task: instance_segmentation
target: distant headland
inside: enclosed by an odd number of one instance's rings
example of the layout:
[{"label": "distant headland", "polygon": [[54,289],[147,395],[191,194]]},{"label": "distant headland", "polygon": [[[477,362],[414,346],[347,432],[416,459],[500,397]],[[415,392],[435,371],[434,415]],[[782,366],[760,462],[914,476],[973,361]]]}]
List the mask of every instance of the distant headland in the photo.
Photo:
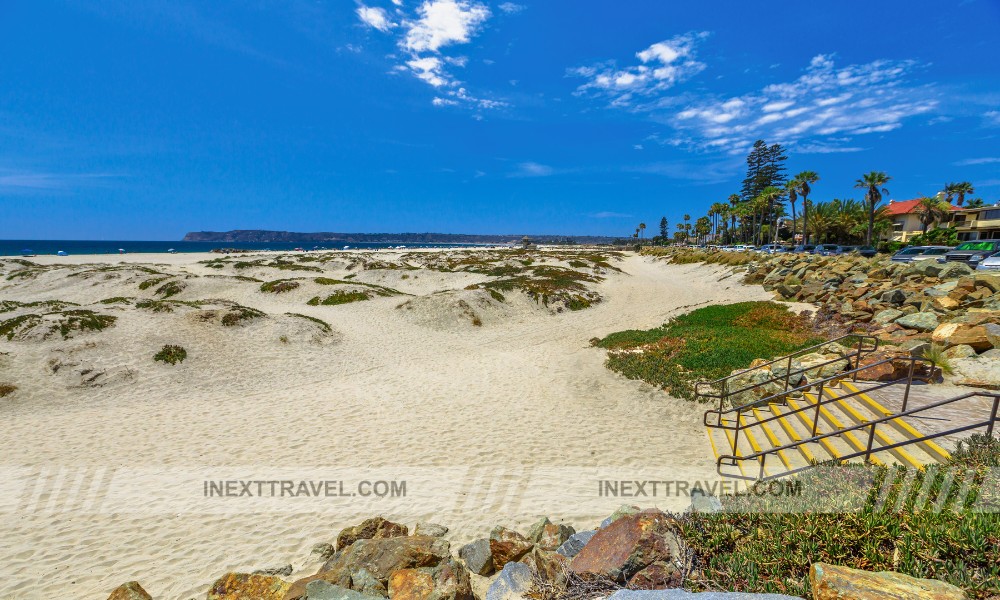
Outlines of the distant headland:
[{"label": "distant headland", "polygon": [[[425,244],[502,244],[521,241],[526,234],[485,235],[481,234],[409,233],[354,233],[314,232],[310,233],[262,230],[232,230],[225,232],[214,232],[210,231],[190,232],[184,236],[183,241],[192,242],[257,242],[261,243],[294,242],[308,243],[327,242]],[[527,235],[534,243],[557,244],[610,244],[617,238],[604,236],[531,235]]]}]

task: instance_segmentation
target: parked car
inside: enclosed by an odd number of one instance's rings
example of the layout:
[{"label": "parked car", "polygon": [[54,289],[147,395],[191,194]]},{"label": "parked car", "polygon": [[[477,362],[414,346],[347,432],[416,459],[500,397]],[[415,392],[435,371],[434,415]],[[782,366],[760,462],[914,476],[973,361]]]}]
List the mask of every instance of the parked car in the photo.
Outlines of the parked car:
[{"label": "parked car", "polygon": [[977,268],[978,264],[988,258],[1000,252],[1000,240],[979,240],[961,243],[951,251],[946,253],[940,262],[964,262],[973,268]]},{"label": "parked car", "polygon": [[771,254],[788,252],[788,249],[784,245],[780,244],[767,244],[760,247],[759,251],[763,253]]},{"label": "parked car", "polygon": [[1000,272],[1000,252],[986,258],[978,264],[977,269],[979,271],[993,271]]},{"label": "parked car", "polygon": [[876,256],[878,253],[877,249],[871,246],[861,246],[857,247],[855,251],[859,254],[864,257],[869,258]]},{"label": "parked car", "polygon": [[836,255],[841,253],[841,246],[834,244],[820,244],[815,247],[813,254],[816,254],[824,256],[829,256]]},{"label": "parked car", "polygon": [[892,262],[905,263],[921,260],[935,259],[940,261],[952,248],[948,246],[910,246],[899,251],[890,259]]},{"label": "parked car", "polygon": [[797,245],[792,248],[791,252],[798,253],[813,253],[816,247],[815,245],[810,244],[808,245]]}]

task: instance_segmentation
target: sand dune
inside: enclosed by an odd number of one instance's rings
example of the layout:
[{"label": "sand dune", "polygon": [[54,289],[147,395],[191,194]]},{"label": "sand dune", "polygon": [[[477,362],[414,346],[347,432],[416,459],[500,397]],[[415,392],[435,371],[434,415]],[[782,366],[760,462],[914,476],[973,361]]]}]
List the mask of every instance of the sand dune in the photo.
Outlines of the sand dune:
[{"label": "sand dune", "polygon": [[[0,343],[0,380],[14,383],[19,390],[1,401],[0,471],[8,484],[0,494],[1,598],[104,598],[119,583],[136,578],[157,599],[200,598],[211,581],[225,571],[293,564],[298,572],[308,572],[312,544],[332,540],[340,529],[377,513],[408,524],[429,520],[451,526],[450,539],[457,544],[479,536],[498,523],[524,528],[540,514],[588,528],[629,499],[598,496],[598,479],[713,479],[714,468],[700,418],[702,409],[604,369],[604,351],[591,347],[588,340],[625,328],[649,328],[697,305],[769,298],[759,287],[745,287],[702,266],[671,266],[629,254],[612,262],[619,271],[589,264],[581,269],[601,280],[586,284],[603,299],[586,310],[562,310],[515,291],[496,296],[481,286],[498,276],[439,265],[449,253],[345,253],[330,261],[300,263],[317,270],[302,271],[259,265],[235,268],[236,257],[216,268],[205,255],[39,258],[32,261],[47,268],[9,278],[24,266],[3,260],[0,300],[22,303],[1,316],[82,309],[118,318],[102,331],[59,331],[52,316]],[[205,498],[204,481],[233,480],[339,481],[351,495],[362,481],[406,482],[406,497],[328,496]],[[153,355],[167,343],[184,346],[188,358],[174,366],[153,361]],[[677,510],[687,505],[687,497],[640,498],[641,504]],[[320,302],[335,292],[371,294],[367,301],[328,305]],[[261,292],[264,281],[293,280],[298,286],[282,293]],[[221,320],[238,306],[258,310],[232,326]],[[24,303],[55,300],[76,303],[78,307],[25,308]],[[156,292],[169,281],[178,284],[174,296]],[[550,257],[542,264],[567,267],[567,259]],[[139,290],[141,282],[164,279]]]}]

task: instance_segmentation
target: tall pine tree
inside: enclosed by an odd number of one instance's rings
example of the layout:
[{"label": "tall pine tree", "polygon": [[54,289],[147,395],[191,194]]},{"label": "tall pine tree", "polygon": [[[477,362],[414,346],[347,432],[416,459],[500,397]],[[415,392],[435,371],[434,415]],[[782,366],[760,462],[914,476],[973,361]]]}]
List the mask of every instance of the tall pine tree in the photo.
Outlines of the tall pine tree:
[{"label": "tall pine tree", "polygon": [[749,201],[759,196],[766,187],[783,187],[786,181],[784,161],[788,159],[783,148],[779,143],[768,146],[764,140],[757,140],[747,157],[747,175],[743,182],[741,190],[741,201]]}]

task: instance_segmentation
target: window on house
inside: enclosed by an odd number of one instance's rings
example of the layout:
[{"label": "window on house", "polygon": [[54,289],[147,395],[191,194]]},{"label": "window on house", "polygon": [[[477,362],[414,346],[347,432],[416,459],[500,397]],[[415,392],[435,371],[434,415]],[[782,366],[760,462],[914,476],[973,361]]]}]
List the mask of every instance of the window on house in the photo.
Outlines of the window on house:
[{"label": "window on house", "polygon": [[1000,219],[1000,209],[990,209],[992,210],[987,210],[980,213],[980,220],[993,220]]}]

